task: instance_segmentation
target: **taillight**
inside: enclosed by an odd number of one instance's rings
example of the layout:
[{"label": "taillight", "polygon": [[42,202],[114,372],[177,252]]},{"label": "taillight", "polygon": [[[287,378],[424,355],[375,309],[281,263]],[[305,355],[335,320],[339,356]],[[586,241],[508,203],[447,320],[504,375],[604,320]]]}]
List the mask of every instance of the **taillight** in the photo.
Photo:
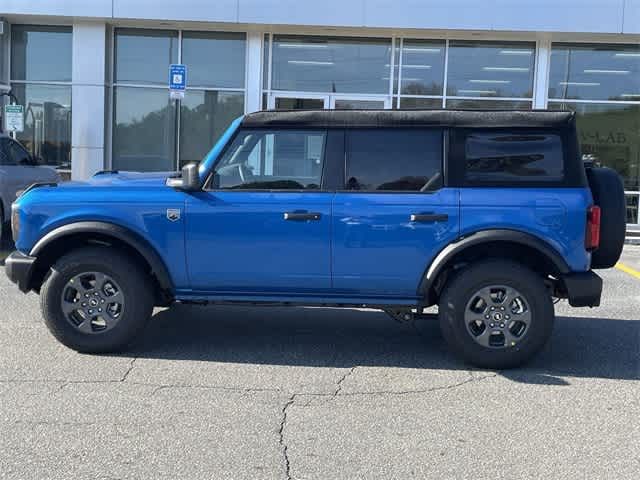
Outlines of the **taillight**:
[{"label": "taillight", "polygon": [[599,247],[600,239],[601,211],[600,206],[590,206],[587,211],[587,223],[585,241],[585,248],[588,250],[594,250]]}]

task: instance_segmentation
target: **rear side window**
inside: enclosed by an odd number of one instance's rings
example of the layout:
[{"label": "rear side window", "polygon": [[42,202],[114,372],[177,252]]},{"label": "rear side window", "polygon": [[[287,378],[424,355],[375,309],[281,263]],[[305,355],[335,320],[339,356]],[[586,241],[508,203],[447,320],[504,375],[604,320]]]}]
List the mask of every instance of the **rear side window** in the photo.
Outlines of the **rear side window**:
[{"label": "rear side window", "polygon": [[367,191],[411,191],[415,192],[437,190],[442,184],[443,130],[405,129],[364,129],[347,131],[346,148],[346,165],[345,186],[346,190]]},{"label": "rear side window", "polygon": [[465,145],[465,181],[472,183],[537,182],[556,182],[564,179],[564,157],[561,137],[556,134],[543,132],[537,133],[525,133],[514,131],[501,131],[499,132],[471,132],[466,136]]}]

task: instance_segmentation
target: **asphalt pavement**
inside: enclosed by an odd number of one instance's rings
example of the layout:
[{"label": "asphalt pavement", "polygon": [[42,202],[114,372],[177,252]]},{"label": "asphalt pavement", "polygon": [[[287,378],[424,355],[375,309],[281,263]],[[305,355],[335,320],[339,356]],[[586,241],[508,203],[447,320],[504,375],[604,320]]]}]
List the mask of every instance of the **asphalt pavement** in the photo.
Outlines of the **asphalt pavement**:
[{"label": "asphalt pavement", "polygon": [[[639,479],[640,474],[640,279],[618,268],[602,272],[605,282],[603,306],[597,309],[573,309],[558,303],[555,331],[549,346],[525,368],[506,371],[487,371],[470,368],[449,353],[433,320],[399,325],[381,312],[316,308],[178,307],[156,312],[140,344],[128,354],[107,356],[80,355],[55,342],[42,323],[36,294],[22,295],[0,272],[0,479],[106,479],[127,478],[288,479],[469,478],[480,479]],[[640,247],[628,247],[621,262],[632,271],[640,271]]]}]

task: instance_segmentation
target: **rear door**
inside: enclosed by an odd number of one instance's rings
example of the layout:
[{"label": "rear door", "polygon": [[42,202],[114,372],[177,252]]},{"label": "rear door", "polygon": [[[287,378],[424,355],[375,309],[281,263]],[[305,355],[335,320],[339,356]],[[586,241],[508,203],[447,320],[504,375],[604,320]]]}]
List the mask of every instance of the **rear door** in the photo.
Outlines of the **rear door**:
[{"label": "rear door", "polygon": [[256,295],[309,294],[328,292],[331,284],[330,261],[330,230],[332,193],[323,188],[323,169],[328,148],[328,134],[326,130],[260,129],[244,129],[237,134],[215,167],[215,173],[203,192],[189,195],[186,205],[186,230],[187,262],[192,290],[203,292]]},{"label": "rear door", "polygon": [[347,129],[345,135],[344,185],[334,198],[332,244],[333,285],[336,293],[408,298],[416,296],[418,287],[426,268],[438,252],[459,235],[459,190],[445,187],[445,174],[443,158],[445,149],[445,132],[441,129],[397,128],[379,129]]}]

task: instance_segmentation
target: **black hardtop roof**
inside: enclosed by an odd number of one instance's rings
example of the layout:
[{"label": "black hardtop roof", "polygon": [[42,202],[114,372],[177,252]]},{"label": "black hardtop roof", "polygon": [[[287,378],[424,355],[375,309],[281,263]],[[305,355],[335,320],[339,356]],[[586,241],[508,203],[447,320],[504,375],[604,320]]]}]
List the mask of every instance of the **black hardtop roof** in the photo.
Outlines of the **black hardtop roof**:
[{"label": "black hardtop roof", "polygon": [[441,110],[288,110],[280,111],[268,110],[248,114],[243,118],[242,126],[255,128],[266,127],[315,127],[324,128],[339,127],[346,128],[369,127],[410,127],[433,126],[472,127],[567,127],[575,122],[575,113],[569,112],[539,110],[517,111]]}]

